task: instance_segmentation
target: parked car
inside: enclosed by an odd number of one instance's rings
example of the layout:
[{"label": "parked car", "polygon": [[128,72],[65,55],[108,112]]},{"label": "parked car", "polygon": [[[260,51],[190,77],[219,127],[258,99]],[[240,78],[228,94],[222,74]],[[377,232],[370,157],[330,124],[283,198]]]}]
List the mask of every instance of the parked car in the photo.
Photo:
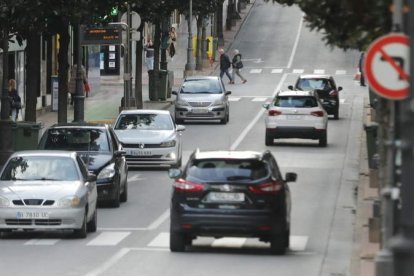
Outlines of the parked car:
[{"label": "parked car", "polygon": [[76,151],[86,164],[89,171],[97,176],[98,201],[101,203],[108,203],[114,207],[119,207],[121,202],[126,202],[128,197],[128,185],[127,181],[128,173],[128,167],[125,158],[125,153],[112,128],[106,124],[78,123],[70,123],[68,124],[57,124],[52,126],[44,132],[39,143],[38,148],[48,150],[61,150]]},{"label": "parked car", "polygon": [[268,146],[273,145],[274,139],[283,138],[292,138],[315,139],[319,139],[319,146],[323,147],[327,147],[327,135],[328,117],[327,113],[319,101],[318,96],[315,91],[280,91],[275,97],[271,103],[267,103],[263,105],[267,110],[265,117],[265,125],[266,129],[265,136],[265,144]]},{"label": "parked car", "polygon": [[270,242],[270,249],[273,254],[284,254],[289,245],[291,200],[290,192],[287,182],[296,181],[297,175],[293,173],[287,173],[283,179],[276,160],[270,151],[259,152],[251,151],[204,151],[196,150],[191,155],[184,169],[169,169],[169,177],[174,179],[171,198],[170,235],[170,250],[174,252],[180,252],[185,250],[197,236],[209,236],[217,238],[228,236],[258,237],[261,241]]},{"label": "parked car", "polygon": [[182,123],[186,120],[219,120],[221,124],[226,124],[229,120],[230,108],[228,98],[232,91],[226,91],[225,87],[220,77],[216,76],[191,76],[185,78],[181,86],[178,91],[172,91],[172,94],[176,95],[174,111],[175,115],[175,119],[177,123]]},{"label": "parked car", "polygon": [[340,107],[339,93],[343,88],[340,86],[337,87],[336,83],[333,77],[329,75],[300,75],[297,80],[295,86],[291,85],[287,87],[292,90],[315,90],[318,94],[323,106],[329,115],[333,115],[335,119],[339,119],[339,105]]},{"label": "parked car", "polygon": [[79,238],[85,238],[88,232],[95,232],[97,228],[97,210],[96,206],[97,200],[96,175],[88,173],[84,163],[76,152],[60,151],[23,151],[12,154],[3,167],[0,174],[0,233],[4,233],[19,229],[30,230],[63,230],[70,229],[74,231],[74,235]]},{"label": "parked car", "polygon": [[176,125],[169,111],[163,110],[124,110],[118,116],[115,123],[114,130],[123,147],[126,152],[126,159],[129,167],[150,166],[171,166],[180,167],[182,162],[182,133],[186,128],[182,125]]}]

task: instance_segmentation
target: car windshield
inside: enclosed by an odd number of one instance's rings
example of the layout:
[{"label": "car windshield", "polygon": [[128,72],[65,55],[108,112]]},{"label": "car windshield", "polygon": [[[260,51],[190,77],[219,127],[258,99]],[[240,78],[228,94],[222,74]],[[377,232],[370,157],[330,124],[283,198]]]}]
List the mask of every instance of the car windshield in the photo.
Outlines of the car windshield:
[{"label": "car windshield", "polygon": [[59,150],[85,151],[102,152],[108,152],[110,148],[109,147],[108,136],[107,138],[106,132],[100,129],[74,128],[56,128],[48,130],[47,138],[44,144],[44,149]]},{"label": "car windshield", "polygon": [[6,165],[4,170],[1,176],[1,180],[20,180],[24,181],[33,180],[38,180],[45,181],[43,180],[62,181],[74,181],[80,179],[75,163],[70,157],[46,156],[20,156],[11,159]]},{"label": "car windshield", "polygon": [[304,79],[299,79],[298,83],[297,83],[296,87],[301,90],[313,90],[317,89],[320,90],[331,90],[333,89],[328,79],[323,78],[317,79],[308,79],[302,78]]},{"label": "car windshield", "polygon": [[281,107],[306,108],[318,107],[317,101],[315,97],[307,96],[280,96],[276,98],[274,102],[274,106]]},{"label": "car windshield", "polygon": [[145,130],[173,130],[174,126],[171,118],[169,114],[124,114],[126,115],[121,115],[118,119],[114,128],[116,130],[136,129]]},{"label": "car windshield", "polygon": [[222,93],[222,90],[220,84],[218,80],[210,79],[198,79],[196,80],[188,80],[182,85],[180,93],[199,94],[203,93],[208,94],[218,94]]},{"label": "car windshield", "polygon": [[268,176],[269,173],[267,164],[262,161],[245,159],[209,159],[207,160],[195,160],[187,170],[187,180],[196,182],[198,181],[202,182],[206,181],[217,182],[229,181],[248,182],[254,181]]}]

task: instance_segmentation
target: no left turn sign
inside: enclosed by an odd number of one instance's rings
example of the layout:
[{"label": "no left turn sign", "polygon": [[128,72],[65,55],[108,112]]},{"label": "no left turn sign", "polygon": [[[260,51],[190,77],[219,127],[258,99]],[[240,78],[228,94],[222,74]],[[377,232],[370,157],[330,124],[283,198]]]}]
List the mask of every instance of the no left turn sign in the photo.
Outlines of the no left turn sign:
[{"label": "no left turn sign", "polygon": [[368,49],[365,55],[364,65],[363,65],[366,78],[371,87],[379,96],[394,100],[401,100],[407,97],[409,92],[409,38],[403,34],[390,34],[379,38],[372,43]]}]

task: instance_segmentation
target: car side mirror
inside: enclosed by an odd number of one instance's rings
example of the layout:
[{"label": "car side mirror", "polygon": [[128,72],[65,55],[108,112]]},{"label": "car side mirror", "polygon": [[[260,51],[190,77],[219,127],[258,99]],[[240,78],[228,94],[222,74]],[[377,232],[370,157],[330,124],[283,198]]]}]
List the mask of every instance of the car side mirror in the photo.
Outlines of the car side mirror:
[{"label": "car side mirror", "polygon": [[290,173],[286,173],[285,177],[285,181],[288,182],[295,182],[297,179],[297,175],[296,173],[288,172]]},{"label": "car side mirror", "polygon": [[288,88],[290,90],[294,90],[294,89],[292,85],[289,85]]},{"label": "car side mirror", "polygon": [[226,90],[225,95],[229,95],[233,92],[230,91],[227,91]]},{"label": "car side mirror", "polygon": [[171,168],[168,170],[168,174],[170,178],[175,179],[181,175],[181,173],[182,173],[180,169],[176,168]]},{"label": "car side mirror", "polygon": [[87,182],[95,182],[97,180],[97,176],[94,174],[88,174],[87,179],[86,178]]},{"label": "car side mirror", "polygon": [[343,89],[340,85],[337,89],[337,91],[341,91]]},{"label": "car side mirror", "polygon": [[267,111],[269,109],[270,105],[270,103],[264,103],[266,104],[262,104],[262,108],[263,106]]},{"label": "car side mirror", "polygon": [[172,91],[171,94],[176,95],[178,95],[177,91]]},{"label": "car side mirror", "polygon": [[186,129],[185,126],[181,125],[177,125],[177,127],[176,125],[177,131],[184,131]]}]

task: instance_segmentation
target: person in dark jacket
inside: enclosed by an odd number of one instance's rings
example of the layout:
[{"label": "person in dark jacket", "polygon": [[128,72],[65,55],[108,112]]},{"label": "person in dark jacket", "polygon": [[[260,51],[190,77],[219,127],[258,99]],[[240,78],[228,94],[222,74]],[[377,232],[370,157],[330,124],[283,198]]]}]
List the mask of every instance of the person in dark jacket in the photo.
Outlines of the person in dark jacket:
[{"label": "person in dark jacket", "polygon": [[246,83],[248,81],[241,75],[240,71],[242,67],[243,69],[243,64],[241,59],[241,55],[238,49],[236,49],[233,51],[234,55],[232,61],[232,75],[233,83],[235,80],[235,75],[237,74],[242,81],[242,83]]},{"label": "person in dark jacket", "polygon": [[10,79],[8,82],[8,90],[10,101],[10,116],[13,121],[17,121],[20,109],[21,109],[21,99],[17,91],[16,86],[16,82],[14,79]]},{"label": "person in dark jacket", "polygon": [[231,65],[231,62],[229,56],[225,53],[223,48],[221,48],[219,49],[220,57],[220,78],[223,78],[223,75],[226,74],[230,81],[229,83],[232,84],[234,84],[234,82],[229,72],[229,69]]}]

